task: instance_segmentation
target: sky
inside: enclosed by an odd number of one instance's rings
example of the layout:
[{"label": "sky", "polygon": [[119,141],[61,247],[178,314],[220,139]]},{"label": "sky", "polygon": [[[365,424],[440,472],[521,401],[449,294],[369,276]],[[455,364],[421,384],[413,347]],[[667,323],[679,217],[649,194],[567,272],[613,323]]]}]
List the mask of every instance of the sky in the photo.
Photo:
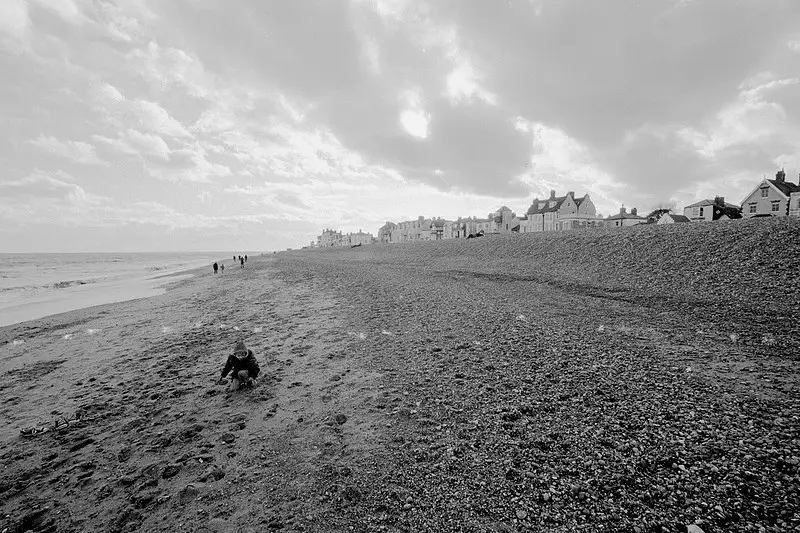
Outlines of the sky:
[{"label": "sky", "polygon": [[762,180],[784,166],[789,180],[797,182],[800,171],[800,3],[796,0],[434,0],[1,0],[0,15],[0,252],[198,251],[205,250],[266,251],[306,245],[326,228],[375,233],[384,222],[430,217],[484,216],[505,204],[522,216],[535,198],[557,193],[589,194],[602,215],[614,214],[622,205],[643,211],[721,196],[737,204]]}]

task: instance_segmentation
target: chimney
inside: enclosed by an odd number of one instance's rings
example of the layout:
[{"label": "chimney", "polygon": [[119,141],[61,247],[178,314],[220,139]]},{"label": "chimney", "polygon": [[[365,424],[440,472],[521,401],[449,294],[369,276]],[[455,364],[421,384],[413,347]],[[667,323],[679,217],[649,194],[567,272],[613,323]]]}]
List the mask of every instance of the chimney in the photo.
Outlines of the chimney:
[{"label": "chimney", "polygon": [[624,206],[620,208],[620,214],[626,214],[626,209]]},{"label": "chimney", "polygon": [[550,197],[551,199],[555,198],[556,194],[556,192],[555,190],[551,190],[550,193]]},{"label": "chimney", "polygon": [[575,195],[574,191],[570,191],[566,194],[568,194],[568,196],[572,196],[574,200]]},{"label": "chimney", "polygon": [[783,169],[782,169],[777,173],[776,174],[776,181],[780,182],[784,182],[785,180],[785,173]]},{"label": "chimney", "polygon": [[637,216],[637,208],[633,208],[631,211],[631,214],[635,216]]},{"label": "chimney", "polygon": [[715,199],[715,204],[716,204],[721,207],[725,207],[725,197],[720,196],[716,196]]}]

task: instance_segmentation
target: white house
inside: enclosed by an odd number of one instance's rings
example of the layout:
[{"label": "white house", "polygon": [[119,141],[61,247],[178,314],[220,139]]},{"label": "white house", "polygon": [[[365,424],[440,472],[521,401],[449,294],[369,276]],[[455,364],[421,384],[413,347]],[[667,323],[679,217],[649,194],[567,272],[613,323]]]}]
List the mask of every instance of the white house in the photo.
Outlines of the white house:
[{"label": "white house", "polygon": [[780,217],[790,215],[790,201],[794,193],[800,193],[800,186],[786,181],[784,169],[776,173],[775,180],[764,179],[745,197],[741,204],[743,217],[748,218],[759,216],[775,216]]}]

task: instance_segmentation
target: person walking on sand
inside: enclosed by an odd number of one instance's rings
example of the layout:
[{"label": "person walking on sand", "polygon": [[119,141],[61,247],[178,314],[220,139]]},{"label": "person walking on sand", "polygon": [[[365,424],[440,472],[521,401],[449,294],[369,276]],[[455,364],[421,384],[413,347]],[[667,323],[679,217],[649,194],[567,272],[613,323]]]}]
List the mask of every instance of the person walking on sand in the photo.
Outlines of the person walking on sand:
[{"label": "person walking on sand", "polygon": [[245,253],[244,260],[246,263],[248,259],[248,257]]},{"label": "person walking on sand", "polygon": [[218,264],[219,263],[215,262],[213,264],[213,270],[214,274],[217,274],[218,268]]},{"label": "person walking on sand", "polygon": [[260,368],[256,359],[253,351],[247,348],[244,342],[240,340],[235,345],[233,354],[229,355],[223,368],[219,381],[221,384],[228,373],[232,371],[231,378],[230,391],[234,391],[244,387],[253,387],[260,372]]},{"label": "person walking on sand", "polygon": [[245,268],[244,267],[245,260],[244,257],[240,257],[240,262],[241,268]]},{"label": "person walking on sand", "polygon": [[224,263],[220,263],[219,267],[220,269],[220,273],[223,274],[224,274],[224,271],[225,267]]}]

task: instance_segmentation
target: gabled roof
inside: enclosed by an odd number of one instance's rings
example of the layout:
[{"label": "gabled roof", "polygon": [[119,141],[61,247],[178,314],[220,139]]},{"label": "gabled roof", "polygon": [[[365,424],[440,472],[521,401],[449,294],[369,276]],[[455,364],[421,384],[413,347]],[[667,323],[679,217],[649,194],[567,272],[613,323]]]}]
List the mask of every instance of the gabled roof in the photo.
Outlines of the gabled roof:
[{"label": "gabled roof", "polygon": [[605,219],[608,220],[617,220],[626,219],[643,220],[647,220],[646,218],[641,216],[626,212],[627,213],[619,213],[610,216]]},{"label": "gabled roof", "polygon": [[[563,196],[561,197],[553,197],[542,200],[535,199],[526,213],[526,215],[532,215],[558,211],[565,200],[566,200],[567,196]],[[550,203],[554,201],[556,202],[553,207],[549,207]],[[539,209],[534,209],[534,208],[538,201]]]},{"label": "gabled roof", "polygon": [[[717,205],[715,200],[705,199],[692,204],[685,207],[686,208],[703,207],[713,205]],[[739,208],[739,205],[731,204],[725,201],[725,207],[732,208]]]},{"label": "gabled roof", "polygon": [[684,215],[680,215],[668,213],[664,216],[669,216],[674,222],[679,223],[689,223],[690,219]]},{"label": "gabled roof", "polygon": [[786,196],[790,196],[794,192],[800,192],[800,186],[790,182],[774,180],[766,180],[769,182]]}]

